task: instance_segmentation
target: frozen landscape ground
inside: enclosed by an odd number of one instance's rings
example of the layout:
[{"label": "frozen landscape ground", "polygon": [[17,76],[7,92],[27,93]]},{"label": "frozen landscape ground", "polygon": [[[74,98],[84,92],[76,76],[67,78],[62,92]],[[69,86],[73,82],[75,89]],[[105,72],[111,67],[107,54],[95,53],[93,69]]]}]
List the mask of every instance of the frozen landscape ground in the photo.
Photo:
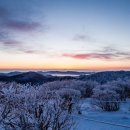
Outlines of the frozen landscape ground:
[{"label": "frozen landscape ground", "polygon": [[127,99],[127,101],[123,103],[121,103],[121,107],[119,111],[115,112],[105,112],[99,109],[98,108],[98,107],[91,105],[91,99],[84,99],[80,101],[81,107],[82,115],[74,115],[76,123],[76,130],[130,130],[130,99]]}]

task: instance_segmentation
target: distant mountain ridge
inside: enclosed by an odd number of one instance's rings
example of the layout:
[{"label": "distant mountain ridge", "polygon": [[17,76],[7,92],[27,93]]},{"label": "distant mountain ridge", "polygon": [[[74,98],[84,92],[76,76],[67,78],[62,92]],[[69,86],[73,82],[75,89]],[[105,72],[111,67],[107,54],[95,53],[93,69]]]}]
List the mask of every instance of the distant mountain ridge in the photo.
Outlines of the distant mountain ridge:
[{"label": "distant mountain ridge", "polygon": [[[49,82],[60,80],[70,80],[72,79],[86,81],[86,80],[90,80],[98,82],[102,84],[107,82],[119,79],[123,79],[128,78],[130,79],[130,71],[112,71],[96,72],[82,72],[68,71],[64,72],[58,71],[52,71],[44,72],[40,71],[36,72],[31,71],[29,72],[19,72],[15,71],[17,72],[4,73],[0,73],[0,81],[7,82],[12,82],[23,83],[40,84],[44,83]],[[70,74],[71,76],[54,76],[51,74]],[[78,74],[77,75],[79,74],[79,76],[73,76],[74,75]]]},{"label": "distant mountain ridge", "polygon": [[[54,75],[59,74],[60,74],[63,75],[61,74],[66,75],[78,75],[76,76],[81,75],[91,74],[95,72],[88,72],[74,71],[37,71],[34,73],[37,73],[43,75],[51,75],[56,74]],[[26,73],[28,72],[12,71],[14,72],[4,73],[0,73],[0,76],[4,76],[2,75],[7,76],[12,76],[21,74]],[[28,71],[31,72],[35,72],[33,71]]]},{"label": "distant mountain ridge", "polygon": [[74,71],[46,71],[48,72],[44,72],[42,73],[55,74],[65,74],[76,75],[80,75],[94,73],[92,72],[88,72]]},{"label": "distant mountain ridge", "polygon": [[99,72],[89,75],[83,75],[79,77],[79,80],[89,80],[96,81],[102,84],[107,82],[119,79],[123,79],[128,78],[130,79],[130,71],[102,71],[104,72]]},{"label": "distant mountain ridge", "polygon": [[63,77],[51,76],[52,75],[45,76],[41,74],[40,74],[37,72],[23,72],[19,73],[21,72],[13,73],[13,71],[10,75],[10,73],[3,75],[1,73],[0,77],[0,81],[7,82],[11,82],[24,83],[39,84],[40,84],[53,81],[60,80],[65,80],[74,79],[73,77],[67,76]]},{"label": "distant mountain ridge", "polygon": [[5,73],[0,73],[0,76],[11,76],[18,75],[23,73],[25,72],[14,71],[13,72]]}]

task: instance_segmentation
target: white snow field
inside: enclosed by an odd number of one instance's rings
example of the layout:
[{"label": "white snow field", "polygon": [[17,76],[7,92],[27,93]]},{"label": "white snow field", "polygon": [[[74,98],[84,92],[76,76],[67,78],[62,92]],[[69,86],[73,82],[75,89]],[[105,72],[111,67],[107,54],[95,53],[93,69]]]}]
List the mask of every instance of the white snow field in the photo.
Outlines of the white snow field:
[{"label": "white snow field", "polygon": [[76,122],[76,126],[75,130],[130,130],[130,99],[126,99],[128,100],[126,102],[122,102],[121,105],[120,110],[116,112],[105,112],[101,110],[97,107],[93,105],[91,105],[91,99],[85,99],[80,102],[82,114],[80,115],[74,115],[74,118]]}]

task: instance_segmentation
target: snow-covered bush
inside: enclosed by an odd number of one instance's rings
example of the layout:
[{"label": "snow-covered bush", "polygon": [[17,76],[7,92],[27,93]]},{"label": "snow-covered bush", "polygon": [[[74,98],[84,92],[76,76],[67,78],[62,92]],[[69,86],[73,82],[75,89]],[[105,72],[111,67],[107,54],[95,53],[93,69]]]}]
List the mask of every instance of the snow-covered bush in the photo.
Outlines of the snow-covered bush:
[{"label": "snow-covered bush", "polygon": [[119,95],[121,101],[125,101],[126,99],[126,98],[130,97],[130,80],[128,79],[122,79],[124,80],[119,79],[116,81],[109,82],[106,84],[109,84],[111,89],[115,90]]},{"label": "snow-covered bush", "polygon": [[125,82],[126,90],[126,94],[129,99],[130,97],[130,79],[127,79],[123,82]]},{"label": "snow-covered bush", "polygon": [[93,93],[93,89],[96,85],[97,87],[97,82],[91,81],[90,80],[88,81],[72,80],[67,80],[65,81],[56,81],[44,84],[43,87],[49,89],[51,91],[55,91],[67,88],[67,89],[71,89],[80,91],[81,93],[81,97],[91,97]]},{"label": "snow-covered bush", "polygon": [[20,85],[12,83],[10,83],[5,85],[9,87],[7,87],[2,88],[0,92],[0,97],[2,97],[0,101],[0,127],[1,125],[4,129],[11,130],[68,130],[70,129],[72,125],[72,121],[71,116],[68,112],[67,110],[62,109],[63,100],[58,96],[52,99],[48,98],[48,93],[46,88],[42,89],[44,91],[41,91],[41,86],[37,87],[32,86],[28,85]]},{"label": "snow-covered bush", "polygon": [[71,89],[67,88],[64,88],[60,89],[58,92],[57,90],[57,94],[63,98],[67,98],[66,99],[71,97],[72,98],[75,100],[75,99],[79,99],[81,96],[81,92],[77,90],[72,89],[70,88]]},{"label": "snow-covered bush", "polygon": [[59,90],[63,88],[69,88],[77,90],[82,91],[82,90],[85,86],[85,82],[84,81],[74,80],[67,80],[65,81],[56,81],[44,84],[43,86],[45,89],[45,87],[49,89],[51,91],[55,90]]},{"label": "snow-covered bush", "polygon": [[93,99],[93,103],[102,109],[102,110],[107,111],[115,111],[119,110],[120,105],[119,94],[115,93],[117,92],[113,90],[111,90],[109,85],[101,85],[103,86],[98,86],[94,89],[94,93],[92,97]]},{"label": "snow-covered bush", "polygon": [[125,82],[121,80],[117,80],[117,81],[108,82],[107,84],[109,84],[110,88],[111,89],[115,91],[116,91],[117,94],[119,94],[119,97],[121,101],[122,101],[126,100],[127,96],[127,87],[126,82]]},{"label": "snow-covered bush", "polygon": [[93,89],[99,84],[97,82],[93,81],[86,81],[84,87],[84,92],[83,97],[91,97],[93,94]]},{"label": "snow-covered bush", "polygon": [[74,108],[74,105],[75,107],[78,103],[81,96],[81,92],[77,90],[66,88],[64,88],[60,90],[55,93],[60,96],[63,100],[64,101],[62,105],[62,108],[68,110],[69,113],[71,113],[73,108]]}]

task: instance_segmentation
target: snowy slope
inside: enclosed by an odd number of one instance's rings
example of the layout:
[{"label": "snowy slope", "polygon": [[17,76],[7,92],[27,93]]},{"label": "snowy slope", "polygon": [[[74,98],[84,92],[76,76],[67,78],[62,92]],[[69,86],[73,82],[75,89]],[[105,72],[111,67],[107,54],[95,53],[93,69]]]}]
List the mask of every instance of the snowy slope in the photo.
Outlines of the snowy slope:
[{"label": "snowy slope", "polygon": [[121,106],[120,111],[116,112],[104,112],[99,109],[96,107],[91,105],[91,99],[85,99],[80,102],[81,106],[82,115],[74,115],[74,118],[76,122],[76,130],[130,130],[130,100],[126,100],[128,101],[126,103],[122,103]]}]

